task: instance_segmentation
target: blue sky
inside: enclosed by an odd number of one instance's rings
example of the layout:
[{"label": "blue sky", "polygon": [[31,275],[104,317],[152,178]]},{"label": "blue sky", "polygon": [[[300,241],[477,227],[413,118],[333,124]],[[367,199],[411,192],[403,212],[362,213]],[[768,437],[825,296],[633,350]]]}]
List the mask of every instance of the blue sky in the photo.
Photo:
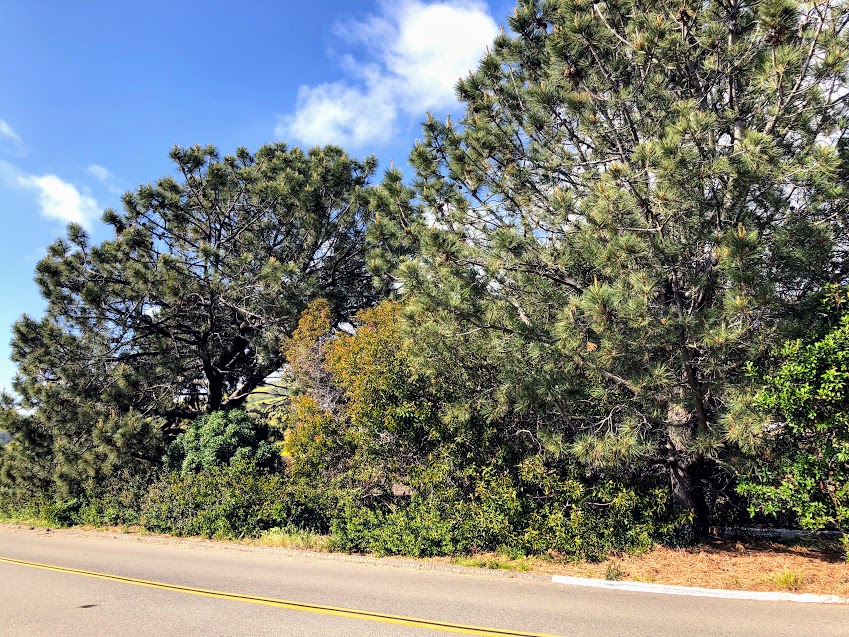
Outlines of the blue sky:
[{"label": "blue sky", "polygon": [[34,267],[48,246],[70,221],[82,222],[96,240],[109,238],[98,217],[106,207],[119,207],[121,192],[169,173],[168,150],[175,144],[214,143],[223,153],[280,139],[303,147],[337,142],[354,155],[376,154],[384,167],[391,161],[403,166],[427,109],[440,116],[457,111],[452,89],[455,79],[473,67],[515,3],[505,0],[313,0],[309,2],[63,2],[16,3],[0,1],[0,228],[0,387],[8,387],[14,372],[8,349],[12,325],[22,312],[40,316],[43,306],[32,280]]}]

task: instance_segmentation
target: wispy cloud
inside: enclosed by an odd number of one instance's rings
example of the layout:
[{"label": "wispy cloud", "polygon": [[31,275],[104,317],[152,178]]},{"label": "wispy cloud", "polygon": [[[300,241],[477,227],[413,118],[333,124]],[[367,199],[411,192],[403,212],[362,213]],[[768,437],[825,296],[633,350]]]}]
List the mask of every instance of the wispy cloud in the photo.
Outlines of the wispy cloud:
[{"label": "wispy cloud", "polygon": [[274,132],[279,138],[290,138],[310,145],[332,143],[355,147],[370,143],[381,143],[391,139],[399,115],[420,116],[428,109],[449,108],[455,104],[454,86],[459,78],[475,68],[498,29],[486,5],[476,0],[444,0],[433,2],[418,0],[382,2],[380,16],[372,16],[362,21],[336,25],[336,35],[352,44],[365,44],[369,52],[367,59],[358,60],[348,54],[341,63],[349,78],[345,81],[300,87],[294,112],[280,118]]},{"label": "wispy cloud", "polygon": [[6,188],[24,190],[33,193],[41,216],[64,223],[77,223],[90,230],[101,214],[102,208],[86,188],[82,189],[54,174],[35,175],[22,171],[15,165],[0,159],[0,185]]},{"label": "wispy cloud", "polygon": [[11,140],[18,144],[22,143],[22,139],[14,130],[5,120],[0,119],[0,138],[3,138]]},{"label": "wispy cloud", "polygon": [[112,195],[121,195],[125,190],[124,183],[112,171],[101,165],[93,163],[87,167],[87,173],[98,181]]},{"label": "wispy cloud", "polygon": [[20,186],[33,190],[37,193],[37,199],[41,213],[45,217],[61,221],[65,223],[77,223],[89,229],[100,212],[99,206],[94,198],[81,192],[72,184],[61,179],[55,175],[48,174],[40,176],[18,176],[17,181]]},{"label": "wispy cloud", "polygon": [[100,165],[96,164],[90,164],[87,168],[87,172],[96,179],[101,182],[105,183],[110,181],[113,177],[112,173],[106,168]]}]

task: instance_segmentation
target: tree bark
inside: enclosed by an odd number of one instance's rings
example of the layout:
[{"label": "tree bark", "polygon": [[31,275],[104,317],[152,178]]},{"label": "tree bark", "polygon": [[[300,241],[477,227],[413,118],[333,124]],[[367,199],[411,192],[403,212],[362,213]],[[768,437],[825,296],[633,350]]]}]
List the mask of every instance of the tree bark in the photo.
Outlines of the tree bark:
[{"label": "tree bark", "polygon": [[672,497],[675,507],[685,514],[689,514],[691,521],[685,526],[685,530],[695,539],[703,539],[707,537],[709,522],[708,509],[701,481],[701,463],[677,455],[668,462],[668,467]]},{"label": "tree bark", "polygon": [[207,402],[204,409],[204,413],[212,413],[220,409],[223,400],[224,388],[224,382],[221,373],[212,365],[204,360],[204,367],[207,383]]}]

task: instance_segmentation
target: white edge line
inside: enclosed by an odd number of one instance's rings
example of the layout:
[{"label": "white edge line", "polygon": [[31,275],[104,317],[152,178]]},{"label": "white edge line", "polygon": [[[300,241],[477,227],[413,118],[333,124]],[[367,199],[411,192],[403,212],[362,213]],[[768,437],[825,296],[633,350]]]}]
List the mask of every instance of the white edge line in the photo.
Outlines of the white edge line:
[{"label": "white edge line", "polygon": [[613,581],[576,577],[555,575],[551,577],[553,583],[587,587],[649,593],[692,596],[745,600],[776,601],[784,601],[804,603],[845,603],[849,601],[833,595],[801,594],[790,593],[726,590],[692,587],[636,582]]}]

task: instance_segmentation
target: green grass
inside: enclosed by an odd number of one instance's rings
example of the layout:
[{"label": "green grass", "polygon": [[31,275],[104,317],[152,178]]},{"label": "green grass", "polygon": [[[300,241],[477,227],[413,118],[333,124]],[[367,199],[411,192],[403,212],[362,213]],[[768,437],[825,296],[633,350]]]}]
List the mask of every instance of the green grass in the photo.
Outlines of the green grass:
[{"label": "green grass", "polygon": [[488,555],[486,556],[470,556],[456,557],[452,559],[452,563],[462,566],[495,570],[505,570],[525,572],[531,569],[531,564],[527,559],[521,558],[516,559],[497,555]]},{"label": "green grass", "polygon": [[786,569],[785,571],[775,574],[770,578],[773,584],[785,590],[794,591],[800,589],[804,582],[804,579],[802,575]]}]

